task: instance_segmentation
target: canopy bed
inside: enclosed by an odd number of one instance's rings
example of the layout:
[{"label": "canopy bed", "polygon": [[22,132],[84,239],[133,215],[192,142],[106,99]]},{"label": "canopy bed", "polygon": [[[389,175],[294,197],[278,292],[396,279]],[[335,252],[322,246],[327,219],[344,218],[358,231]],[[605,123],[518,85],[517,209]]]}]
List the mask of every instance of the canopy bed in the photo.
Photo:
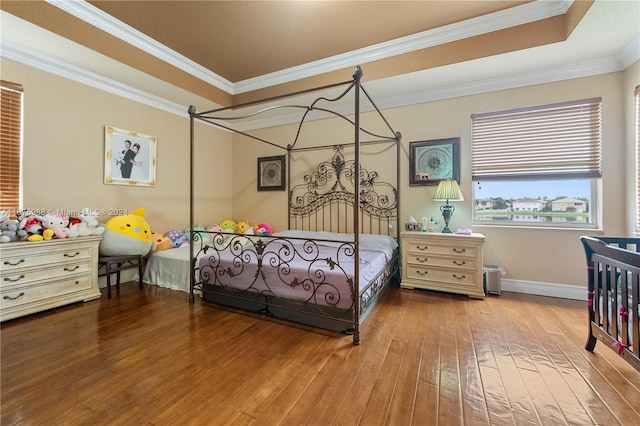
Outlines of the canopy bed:
[{"label": "canopy bed", "polygon": [[[361,84],[362,71],[359,66],[354,68],[351,80],[206,112],[197,112],[194,106],[189,108],[191,123],[191,165],[190,230],[192,237],[190,248],[191,271],[189,300],[193,303],[197,292],[204,301],[222,304],[333,331],[353,334],[353,344],[360,344],[360,325],[391,283],[398,280],[399,184],[400,133],[394,130]],[[288,229],[271,235],[241,235],[223,232],[203,232],[194,228],[194,149],[196,142],[195,121],[205,122],[269,145],[286,157],[285,187],[288,197]],[[283,144],[239,130],[228,123],[249,118],[253,120],[283,109],[302,113],[293,140]],[[331,144],[301,146],[302,128],[314,119],[331,119],[349,127],[347,138]],[[385,173],[367,170],[361,163],[365,150],[367,158],[377,158],[376,164],[390,163],[395,156],[395,167],[385,167]],[[273,104],[288,98],[311,99],[310,104]],[[321,162],[309,169],[310,159]],[[350,105],[347,113],[344,106],[346,99]],[[336,93],[334,97],[327,97],[326,92]]]}]

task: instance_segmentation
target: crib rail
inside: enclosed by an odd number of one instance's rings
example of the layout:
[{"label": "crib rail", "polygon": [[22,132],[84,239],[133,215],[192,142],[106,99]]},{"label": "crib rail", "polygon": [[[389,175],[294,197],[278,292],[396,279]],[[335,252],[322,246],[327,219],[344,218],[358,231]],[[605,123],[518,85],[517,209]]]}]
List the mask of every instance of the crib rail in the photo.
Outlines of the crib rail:
[{"label": "crib rail", "polygon": [[581,237],[587,260],[588,282],[589,334],[585,349],[592,352],[598,339],[602,341],[622,356],[635,368],[640,371],[640,238],[593,237]]}]

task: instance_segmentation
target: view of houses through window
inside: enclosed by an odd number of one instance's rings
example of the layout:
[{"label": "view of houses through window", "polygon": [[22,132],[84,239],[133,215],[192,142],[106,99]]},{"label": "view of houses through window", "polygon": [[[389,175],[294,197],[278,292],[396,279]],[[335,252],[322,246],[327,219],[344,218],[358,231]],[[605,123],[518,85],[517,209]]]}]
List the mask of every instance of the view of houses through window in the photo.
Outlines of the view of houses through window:
[{"label": "view of houses through window", "polygon": [[569,225],[573,224],[590,225],[594,222],[591,212],[591,179],[586,179],[576,180],[522,181],[491,181],[474,183],[474,220],[478,222],[494,222],[509,224],[556,224]]}]

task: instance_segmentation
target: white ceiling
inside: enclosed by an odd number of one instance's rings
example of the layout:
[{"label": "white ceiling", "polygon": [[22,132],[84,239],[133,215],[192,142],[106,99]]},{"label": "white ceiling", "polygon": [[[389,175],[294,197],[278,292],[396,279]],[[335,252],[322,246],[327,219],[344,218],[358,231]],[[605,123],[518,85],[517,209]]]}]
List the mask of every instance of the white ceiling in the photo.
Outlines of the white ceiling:
[{"label": "white ceiling", "polygon": [[[201,70],[210,81],[217,82],[218,87],[228,92],[243,92],[305,77],[316,70],[344,69],[346,63],[361,64],[364,71],[363,83],[380,108],[386,108],[447,98],[624,70],[640,58],[640,1],[597,0],[566,41],[371,81],[367,80],[367,63],[376,55],[392,56],[395,50],[433,39],[435,30],[439,36],[464,29],[475,28],[502,19],[495,14],[433,30],[409,39],[398,39],[295,67],[234,83],[221,78],[210,71]],[[1,58],[9,59],[184,116],[189,105],[195,105],[199,111],[217,108],[217,104],[203,97],[151,76],[3,11],[0,16]],[[273,125],[289,121],[286,117],[272,118],[267,122],[254,122],[252,127]],[[180,61],[180,54],[160,45],[162,55],[168,55],[167,61]],[[532,5],[522,5],[518,11],[532,10]]]}]

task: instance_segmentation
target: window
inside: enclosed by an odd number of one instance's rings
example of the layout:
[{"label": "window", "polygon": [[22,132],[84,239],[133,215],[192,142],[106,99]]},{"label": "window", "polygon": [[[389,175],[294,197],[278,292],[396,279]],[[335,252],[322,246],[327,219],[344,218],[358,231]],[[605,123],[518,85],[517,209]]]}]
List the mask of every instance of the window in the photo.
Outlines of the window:
[{"label": "window", "polygon": [[597,222],[597,181],[601,176],[601,98],[595,98],[571,102],[472,115],[472,178],[474,182],[474,223],[481,224],[576,227],[595,227]]},{"label": "window", "polygon": [[640,86],[637,86],[634,91],[636,111],[636,214],[635,218],[636,218],[635,232],[640,234]]},{"label": "window", "polygon": [[0,166],[0,209],[9,212],[10,217],[15,217],[16,211],[20,208],[21,190],[21,161],[22,119],[22,86],[0,80],[0,151],[1,155]]}]

